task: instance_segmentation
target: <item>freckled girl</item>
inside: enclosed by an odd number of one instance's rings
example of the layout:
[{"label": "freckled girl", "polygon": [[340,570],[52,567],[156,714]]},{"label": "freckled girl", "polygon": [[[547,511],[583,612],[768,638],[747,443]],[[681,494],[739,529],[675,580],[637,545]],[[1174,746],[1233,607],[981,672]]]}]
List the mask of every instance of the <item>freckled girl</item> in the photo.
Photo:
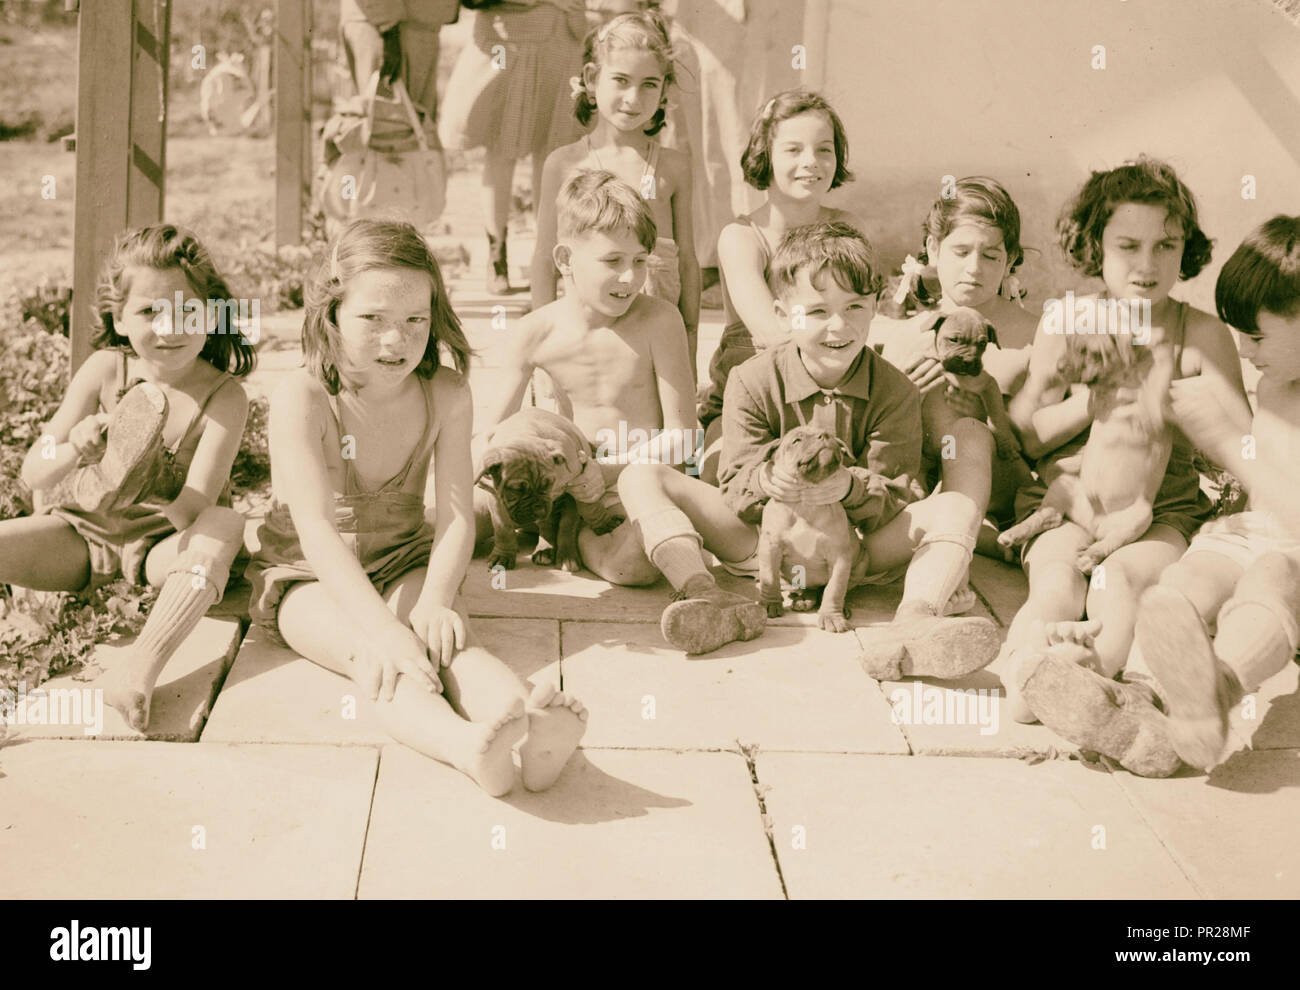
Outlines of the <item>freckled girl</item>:
[{"label": "freckled girl", "polygon": [[[514,786],[512,751],[518,745],[525,787],[537,791],[553,784],[586,728],[583,706],[547,682],[532,690],[498,658],[479,646],[454,600],[469,563],[474,535],[471,455],[472,401],[464,376],[471,353],[429,247],[410,224],[362,219],[343,229],[307,288],[303,346],[306,367],[283,381],[271,400],[270,443],[274,503],[260,530],[260,549],[249,567],[252,620],[271,627],[294,651],[356,682],[369,695],[384,726],[396,740],[466,773],[494,797]],[[426,504],[434,506],[433,524],[426,520]]]}]

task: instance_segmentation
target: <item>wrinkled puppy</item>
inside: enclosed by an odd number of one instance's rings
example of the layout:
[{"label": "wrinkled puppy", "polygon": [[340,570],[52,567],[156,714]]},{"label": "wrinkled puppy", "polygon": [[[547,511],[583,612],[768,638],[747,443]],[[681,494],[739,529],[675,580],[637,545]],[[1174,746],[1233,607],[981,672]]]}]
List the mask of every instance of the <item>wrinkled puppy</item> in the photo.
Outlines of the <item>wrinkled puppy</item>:
[{"label": "wrinkled puppy", "polygon": [[1051,480],[1041,506],[1022,522],[999,535],[998,542],[1005,547],[1018,546],[1039,533],[1057,527],[1067,518],[1085,529],[1093,542],[1076,556],[1076,567],[1086,575],[1109,554],[1140,537],[1152,524],[1154,499],[1161,485],[1172,447],[1172,435],[1164,413],[1174,372],[1172,349],[1154,329],[1147,345],[1135,344],[1131,333],[1074,334],[1066,337],[1066,349],[1057,366],[1062,381],[1088,385],[1095,414],[1086,443],[1078,456],[1057,462],[1061,473]]},{"label": "wrinkled puppy", "polygon": [[502,421],[487,436],[475,484],[493,494],[492,517],[495,544],[488,565],[513,569],[518,551],[517,528],[536,526],[552,546],[538,548],[531,559],[539,565],[552,566],[557,563],[566,571],[578,571],[577,533],[579,518],[597,533],[609,532],[623,520],[601,503],[605,490],[603,475],[591,452],[590,443],[574,423],[550,411],[529,407]]},{"label": "wrinkled puppy", "polygon": [[[996,381],[983,367],[982,359],[988,344],[997,344],[996,333],[992,325],[977,311],[968,307],[961,307],[948,314],[938,314],[925,331],[930,337],[926,353],[941,364],[950,385],[976,395],[982,400],[986,416],[991,425],[999,457],[1008,459],[1018,456],[1021,449],[1004,404],[1001,391]],[[956,419],[948,408],[941,390],[936,389],[925,396],[923,402],[923,420],[927,425],[927,440],[932,447],[950,432],[950,424]]]},{"label": "wrinkled puppy", "polygon": [[[760,596],[770,618],[782,615],[781,577],[805,588],[804,599],[815,589],[824,588],[818,613],[821,628],[836,632],[849,631],[845,598],[853,573],[866,571],[866,555],[842,504],[816,505],[781,502],[772,497],[764,506],[758,551]],[[812,485],[822,481],[853,459],[847,444],[828,431],[813,426],[800,426],[785,434],[771,456],[783,471]]]}]

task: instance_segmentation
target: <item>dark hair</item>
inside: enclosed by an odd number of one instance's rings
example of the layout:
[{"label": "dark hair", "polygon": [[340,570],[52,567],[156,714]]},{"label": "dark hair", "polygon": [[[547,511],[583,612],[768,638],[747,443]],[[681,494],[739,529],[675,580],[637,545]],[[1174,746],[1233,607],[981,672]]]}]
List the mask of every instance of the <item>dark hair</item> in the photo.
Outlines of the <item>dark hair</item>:
[{"label": "dark hair", "polygon": [[605,56],[614,47],[635,48],[651,52],[659,58],[664,68],[664,75],[660,104],[643,133],[649,136],[657,134],[666,124],[667,88],[675,81],[674,66],[674,52],[666,22],[656,8],[639,12],[632,12],[616,15],[603,25],[588,32],[584,42],[582,65],[584,70],[578,75],[574,109],[575,117],[585,128],[597,110],[596,100],[586,87],[585,70],[587,65],[595,65],[598,71]]},{"label": "dark hair", "polygon": [[[916,259],[924,265],[932,264],[926,248],[926,239],[931,236],[940,244],[961,221],[972,219],[996,228],[1002,233],[1004,246],[1010,264],[1007,275],[1013,274],[1025,259],[1020,241],[1021,221],[1019,210],[1007,190],[996,180],[983,176],[970,176],[956,181],[953,197],[941,196],[934,201],[922,226],[922,242]],[[918,279],[914,296],[921,307],[936,305],[939,299],[931,296],[922,279]]]},{"label": "dark hair", "polygon": [[839,117],[827,101],[818,93],[799,89],[782,91],[768,101],[753,122],[748,143],[741,157],[741,168],[745,181],[756,189],[766,190],[772,182],[771,143],[775,129],[780,122],[805,113],[814,112],[825,113],[832,129],[836,159],[836,171],[829,188],[834,189],[855,178],[848,168],[848,146],[846,132]]},{"label": "dark hair", "polygon": [[344,384],[339,371],[339,336],[337,312],[349,281],[364,271],[387,268],[408,269],[426,273],[432,281],[430,334],[424,353],[414,372],[422,378],[431,378],[441,363],[441,347],[445,345],[455,371],[466,373],[472,351],[450,302],[436,259],[420,233],[410,223],[377,219],[358,219],[342,229],[304,286],[305,314],[302,335],[303,362],[333,396],[339,393]]},{"label": "dark hair", "polygon": [[1250,233],[1225,264],[1216,281],[1215,298],[1218,315],[1225,323],[1252,337],[1259,334],[1257,318],[1261,311],[1289,319],[1300,312],[1300,217],[1277,215]]},{"label": "dark hair", "polygon": [[767,281],[774,294],[779,297],[795,285],[800,270],[807,269],[810,282],[814,283],[823,271],[829,268],[840,288],[865,296],[878,295],[883,287],[883,280],[874,272],[871,245],[859,231],[843,221],[823,221],[797,227],[787,231],[769,263]]},{"label": "dark hair", "polygon": [[1191,192],[1167,163],[1141,155],[1137,160],[1107,171],[1094,171],[1063,211],[1057,225],[1061,247],[1070,263],[1084,276],[1100,276],[1102,269],[1102,234],[1118,204],[1129,203],[1163,206],[1180,225],[1185,241],[1180,268],[1180,279],[1194,278],[1210,260],[1212,243],[1199,227],[1195,200]]},{"label": "dark hair", "polygon": [[131,351],[129,339],[114,328],[128,292],[124,274],[129,267],[144,267],[160,270],[180,269],[196,294],[216,306],[221,313],[220,326],[207,328],[206,339],[199,356],[219,370],[238,376],[247,375],[255,365],[256,353],[252,343],[228,324],[235,299],[224,278],[220,275],[210,254],[190,230],[171,224],[155,224],[127,231],[120,235],[101,271],[94,298],[92,345],[96,348],[119,348]]},{"label": "dark hair", "polygon": [[657,227],[649,206],[634,188],[607,171],[579,169],[562,187],[557,198],[557,239],[563,240],[575,237],[591,230],[606,232],[630,230],[647,252],[653,252],[657,236]]}]

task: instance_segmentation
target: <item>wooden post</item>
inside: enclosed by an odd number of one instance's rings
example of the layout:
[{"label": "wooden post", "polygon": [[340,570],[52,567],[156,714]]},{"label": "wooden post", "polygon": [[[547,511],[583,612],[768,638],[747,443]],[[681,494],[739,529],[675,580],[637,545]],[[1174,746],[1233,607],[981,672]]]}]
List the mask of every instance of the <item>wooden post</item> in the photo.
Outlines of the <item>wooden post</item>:
[{"label": "wooden post", "polygon": [[117,235],[126,228],[157,222],[163,217],[170,16],[170,0],[101,0],[80,6],[78,29],[78,58],[73,289],[71,324],[71,368],[73,372],[90,352],[91,312],[97,275]]},{"label": "wooden post", "polygon": [[310,44],[312,25],[310,0],[278,0],[274,50],[276,183],[275,204],[275,240],[277,246],[301,244],[303,222],[310,192],[312,155],[310,135],[311,93],[311,51]]}]

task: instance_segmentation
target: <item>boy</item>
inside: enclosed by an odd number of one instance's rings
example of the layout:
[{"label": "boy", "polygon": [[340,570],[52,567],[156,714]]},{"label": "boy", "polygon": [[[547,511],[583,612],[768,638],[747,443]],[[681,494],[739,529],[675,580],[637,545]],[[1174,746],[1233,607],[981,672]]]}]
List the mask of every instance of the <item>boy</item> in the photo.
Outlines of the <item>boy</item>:
[{"label": "boy", "polygon": [[[689,653],[707,653],[733,640],[759,636],[767,618],[762,605],[719,590],[702,557],[701,544],[733,572],[754,573],[762,507],[770,496],[826,504],[840,501],[861,535],[869,581],[889,581],[906,567],[903,599],[892,625],[874,631],[863,658],[867,672],[881,680],[906,675],[957,678],[985,666],[997,654],[997,632],[988,619],[943,617],[955,592],[964,587],[981,515],[970,498],[954,491],[925,496],[915,480],[921,453],[920,395],[913,383],[864,345],[882,282],[872,269],[870,245],[853,227],[841,222],[820,222],[789,231],[769,264],[769,279],[778,316],[791,328],[791,340],[750,359],[733,371],[724,394],[721,490],[661,466],[631,466],[618,481],[628,518],[637,522],[648,556],[676,588],[680,598],[664,611],[660,627],[669,643]],[[768,459],[785,431],[805,422],[829,429],[850,446],[855,462],[811,488],[796,487]]]},{"label": "boy", "polygon": [[[672,304],[641,294],[656,235],[655,221],[639,192],[605,171],[582,170],[562,187],[557,203],[557,241],[553,257],[564,281],[565,295],[524,317],[512,334],[504,358],[502,401],[485,424],[488,429],[519,409],[533,371],[539,367],[553,379],[565,413],[598,448],[610,508],[623,515],[612,486],[629,460],[680,462],[693,456],[696,431],[693,387],[681,315]],[[624,525],[602,536],[584,528],[579,535],[579,551],[586,567],[613,584],[653,584],[659,575],[641,553],[629,526]],[[654,438],[629,450],[610,450],[610,438],[636,438],[638,434]],[[486,503],[476,495],[480,517]]]},{"label": "boy", "polygon": [[[1217,764],[1225,746],[1229,711],[1245,695],[1288,666],[1300,639],[1300,515],[1294,510],[1300,431],[1300,217],[1276,216],[1251,233],[1224,266],[1215,285],[1218,316],[1241,333],[1240,353],[1263,373],[1257,388],[1258,410],[1247,434],[1205,378],[1177,379],[1170,390],[1174,416],[1191,441],[1239,477],[1252,496],[1249,511],[1209,521],[1193,538],[1186,552],[1140,599],[1134,646],[1123,673],[1126,680],[1153,694],[1168,716],[1142,715],[1139,706],[1116,705],[1106,710],[1099,726],[1117,738],[1140,721],[1163,730],[1177,758],[1204,771]],[[1212,638],[1207,625],[1218,626]]]}]

